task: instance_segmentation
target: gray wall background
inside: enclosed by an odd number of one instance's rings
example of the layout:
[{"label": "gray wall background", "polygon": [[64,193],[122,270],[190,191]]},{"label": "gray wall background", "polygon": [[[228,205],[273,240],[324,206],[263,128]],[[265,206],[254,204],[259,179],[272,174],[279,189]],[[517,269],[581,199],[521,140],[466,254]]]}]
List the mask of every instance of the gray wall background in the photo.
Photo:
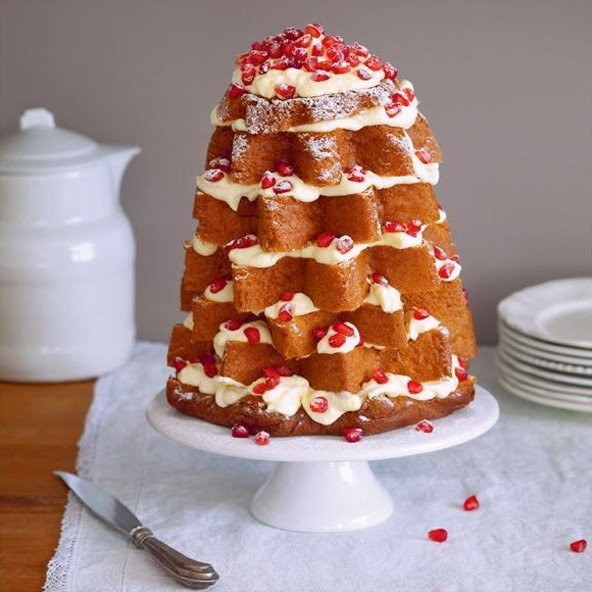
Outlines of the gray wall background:
[{"label": "gray wall background", "polygon": [[137,321],[141,338],[165,340],[178,314],[178,295],[182,266],[182,239],[191,237],[194,227],[191,215],[195,174],[200,173],[211,129],[208,114],[229,83],[234,57],[253,41],[288,26],[318,21],[350,41],[358,40],[397,65],[402,76],[411,79],[445,154],[438,194],[448,213],[463,262],[463,279],[469,291],[481,343],[496,341],[496,302],[514,290],[549,279],[590,274],[591,241],[591,110],[591,3],[584,0],[541,1],[371,0],[302,0],[286,2],[263,0],[64,1],[12,0],[0,4],[0,131],[5,134],[15,128],[24,108],[43,105],[54,112],[59,125],[80,131],[102,142],[140,144],[144,153],[131,165],[123,185],[123,204],[134,225],[138,246]]}]

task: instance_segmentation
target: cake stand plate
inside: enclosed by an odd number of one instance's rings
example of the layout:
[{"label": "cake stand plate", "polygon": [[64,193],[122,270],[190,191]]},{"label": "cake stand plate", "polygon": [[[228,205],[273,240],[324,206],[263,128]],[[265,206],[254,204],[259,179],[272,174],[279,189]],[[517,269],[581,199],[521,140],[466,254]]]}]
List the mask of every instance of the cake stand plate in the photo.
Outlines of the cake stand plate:
[{"label": "cake stand plate", "polygon": [[254,497],[251,507],[253,517],[266,524],[283,530],[306,532],[339,532],[356,530],[376,525],[388,519],[394,510],[391,496],[376,478],[367,461],[395,458],[437,451],[470,441],[488,431],[496,422],[499,416],[499,407],[494,397],[480,386],[476,386],[475,400],[468,406],[446,417],[433,421],[434,430],[428,434],[417,430],[412,426],[364,438],[361,442],[351,444],[336,436],[309,436],[272,438],[268,446],[257,446],[253,438],[245,439],[231,438],[229,429],[181,414],[167,403],[165,393],[161,392],[152,400],[147,409],[147,419],[155,430],[175,441],[196,449],[239,458],[279,462],[273,472]]}]

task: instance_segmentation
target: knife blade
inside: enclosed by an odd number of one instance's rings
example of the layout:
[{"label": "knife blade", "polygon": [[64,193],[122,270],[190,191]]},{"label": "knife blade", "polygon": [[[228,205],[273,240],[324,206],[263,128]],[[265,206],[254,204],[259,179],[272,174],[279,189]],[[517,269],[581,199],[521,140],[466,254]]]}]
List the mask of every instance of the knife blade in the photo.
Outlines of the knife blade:
[{"label": "knife blade", "polygon": [[66,484],[94,515],[109,525],[128,536],[133,529],[142,526],[140,520],[123,504],[116,498],[104,490],[88,481],[81,478],[73,474],[61,471],[55,471],[54,474],[61,478]]},{"label": "knife blade", "polygon": [[104,522],[129,538],[138,548],[147,550],[166,572],[178,582],[192,589],[205,589],[215,584],[220,577],[210,564],[192,559],[175,550],[156,538],[150,529],[144,526],[141,522],[127,507],[111,494],[90,482],[73,474],[55,470],[54,474],[63,480],[68,487],[93,514]]}]

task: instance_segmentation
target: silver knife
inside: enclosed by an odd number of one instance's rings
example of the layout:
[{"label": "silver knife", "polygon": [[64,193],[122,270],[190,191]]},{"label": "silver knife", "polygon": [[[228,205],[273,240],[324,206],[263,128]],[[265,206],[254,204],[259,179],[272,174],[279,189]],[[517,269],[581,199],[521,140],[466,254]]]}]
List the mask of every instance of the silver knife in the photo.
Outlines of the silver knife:
[{"label": "silver knife", "polygon": [[61,478],[74,493],[89,509],[92,513],[103,521],[128,537],[138,548],[147,550],[157,562],[168,574],[178,582],[189,588],[196,589],[205,589],[215,584],[219,577],[212,565],[194,560],[173,549],[155,537],[151,530],[143,525],[135,515],[115,497],[90,482],[70,473],[55,470],[55,475]]}]

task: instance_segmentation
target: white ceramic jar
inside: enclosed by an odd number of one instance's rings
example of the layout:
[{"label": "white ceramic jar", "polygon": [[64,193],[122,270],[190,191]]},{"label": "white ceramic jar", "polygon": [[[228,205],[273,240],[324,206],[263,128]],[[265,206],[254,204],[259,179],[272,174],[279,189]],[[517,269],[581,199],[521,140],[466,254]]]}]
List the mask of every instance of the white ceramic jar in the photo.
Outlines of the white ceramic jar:
[{"label": "white ceramic jar", "polygon": [[0,380],[25,382],[59,382],[94,377],[116,368],[128,358],[135,336],[134,307],[134,277],[135,245],[131,226],[119,203],[120,183],[128,162],[141,150],[136,147],[102,146],[81,135],[55,127],[53,115],[44,109],[31,109],[21,117],[19,132],[0,140]]}]

